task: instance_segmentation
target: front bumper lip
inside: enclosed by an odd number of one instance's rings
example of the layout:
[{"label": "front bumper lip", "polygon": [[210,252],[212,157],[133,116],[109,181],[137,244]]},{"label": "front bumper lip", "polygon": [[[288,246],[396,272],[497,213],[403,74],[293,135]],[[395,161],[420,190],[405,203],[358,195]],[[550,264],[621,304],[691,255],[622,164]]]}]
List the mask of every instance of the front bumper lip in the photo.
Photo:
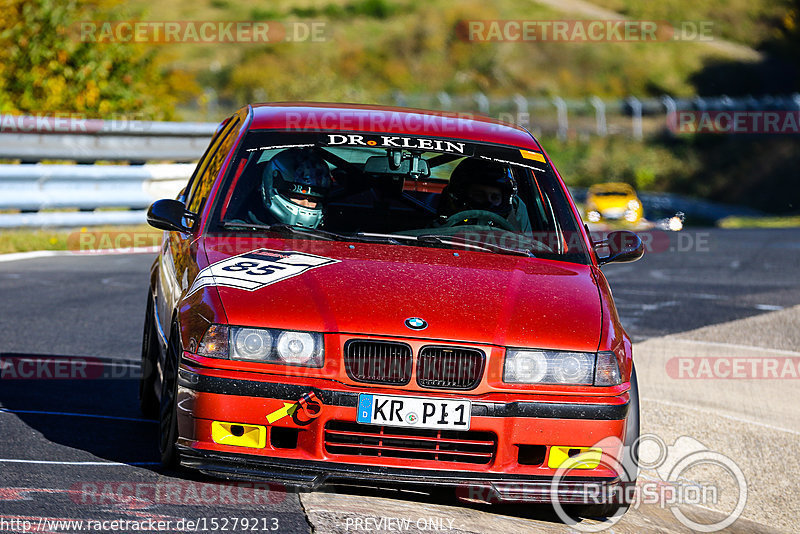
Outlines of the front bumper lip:
[{"label": "front bumper lip", "polygon": [[[197,392],[295,401],[305,393],[314,392],[324,405],[347,407],[357,407],[359,394],[355,392],[327,390],[307,386],[277,382],[256,381],[209,376],[183,368],[179,371],[179,385]],[[517,401],[508,403],[496,402],[472,401],[472,417],[481,417],[561,419],[573,419],[618,421],[626,418],[630,403],[614,404],[534,402]]]},{"label": "front bumper lip", "polygon": [[[282,484],[288,488],[304,491],[313,491],[328,483],[342,483],[367,482],[371,485],[407,485],[445,487],[454,488],[459,496],[492,502],[549,503],[553,501],[553,478],[505,474],[497,475],[464,471],[428,470],[385,467],[263,457],[220,452],[178,445],[182,466],[213,476],[233,480],[259,480]],[[578,477],[561,479],[555,494],[561,504],[586,504],[591,502],[587,495],[596,494],[599,488],[608,493],[622,484],[619,478]]]}]

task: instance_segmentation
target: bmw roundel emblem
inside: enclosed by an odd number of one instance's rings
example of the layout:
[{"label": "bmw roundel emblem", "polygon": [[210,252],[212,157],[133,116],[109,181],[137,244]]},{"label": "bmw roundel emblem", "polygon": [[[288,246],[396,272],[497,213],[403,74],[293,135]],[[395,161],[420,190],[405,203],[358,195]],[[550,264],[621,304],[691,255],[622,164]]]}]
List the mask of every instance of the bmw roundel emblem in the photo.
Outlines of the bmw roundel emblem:
[{"label": "bmw roundel emblem", "polygon": [[422,330],[428,327],[428,323],[424,320],[417,317],[412,317],[405,320],[405,325],[409,328],[413,330]]}]

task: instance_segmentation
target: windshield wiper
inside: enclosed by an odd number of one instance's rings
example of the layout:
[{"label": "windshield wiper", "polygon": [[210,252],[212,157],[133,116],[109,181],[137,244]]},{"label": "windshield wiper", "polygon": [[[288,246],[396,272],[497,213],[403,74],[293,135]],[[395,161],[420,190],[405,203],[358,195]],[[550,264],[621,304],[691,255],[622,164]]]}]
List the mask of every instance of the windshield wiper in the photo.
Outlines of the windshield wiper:
[{"label": "windshield wiper", "polygon": [[421,243],[433,243],[442,245],[461,246],[472,248],[482,251],[527,256],[525,257],[535,257],[530,250],[502,247],[501,246],[467,239],[456,236],[445,236],[434,234],[426,234],[418,236],[410,235],[396,234],[358,233],[358,236],[383,238],[394,244],[414,245]]},{"label": "windshield wiper", "polygon": [[361,242],[386,243],[400,245],[414,245],[420,243],[431,243],[461,247],[467,247],[489,252],[535,257],[530,250],[503,247],[498,245],[471,240],[456,236],[445,236],[434,234],[426,234],[418,236],[397,234],[389,234],[358,232],[354,235],[345,235],[319,229],[289,225],[284,223],[277,223],[269,225],[254,223],[228,221],[222,223],[223,228],[236,229],[246,229],[294,233],[328,240]]},{"label": "windshield wiper", "polygon": [[426,234],[415,237],[419,242],[430,242],[449,245],[470,247],[489,252],[524,256],[529,257],[534,257],[534,255],[530,250],[504,247],[498,245],[472,240],[457,236],[445,236],[434,234]]},{"label": "windshield wiper", "polygon": [[354,235],[360,238],[374,242],[380,242],[398,245],[406,244],[401,242],[402,239],[413,239],[413,237],[409,236],[394,234],[371,233],[367,232],[359,232]]},{"label": "windshield wiper", "polygon": [[[289,233],[293,233],[327,240],[336,241],[369,242],[386,242],[388,236],[382,236],[378,235],[372,236],[367,234],[345,235],[321,229],[289,225],[284,223],[276,223],[269,225],[255,223],[237,222],[229,221],[221,223],[224,228],[235,229],[249,229]],[[397,242],[393,240],[387,240],[395,245]]]},{"label": "windshield wiper", "polygon": [[347,236],[332,232],[315,228],[296,226],[283,223],[277,223],[269,225],[269,229],[273,231],[303,234],[330,240],[348,240]]},{"label": "windshield wiper", "polygon": [[339,239],[343,236],[311,228],[299,227],[281,223],[268,225],[257,223],[238,222],[228,221],[221,224],[222,228],[233,229],[247,229],[268,231],[285,232],[295,233],[317,237],[329,240]]}]

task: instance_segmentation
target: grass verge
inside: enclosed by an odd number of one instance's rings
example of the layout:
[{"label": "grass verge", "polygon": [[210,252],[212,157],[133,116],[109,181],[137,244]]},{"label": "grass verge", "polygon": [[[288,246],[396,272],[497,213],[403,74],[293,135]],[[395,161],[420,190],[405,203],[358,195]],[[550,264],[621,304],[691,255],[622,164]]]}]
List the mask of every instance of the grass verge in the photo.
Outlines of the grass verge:
[{"label": "grass verge", "polygon": [[800,215],[794,216],[770,217],[753,217],[733,216],[727,217],[718,221],[717,226],[721,228],[731,229],[750,228],[793,228],[800,227]]},{"label": "grass verge", "polygon": [[17,229],[0,231],[0,254],[44,250],[73,250],[77,252],[83,252],[99,249],[125,249],[157,245],[160,243],[162,232],[147,225],[133,225],[131,226],[106,226],[75,228],[41,229]]}]

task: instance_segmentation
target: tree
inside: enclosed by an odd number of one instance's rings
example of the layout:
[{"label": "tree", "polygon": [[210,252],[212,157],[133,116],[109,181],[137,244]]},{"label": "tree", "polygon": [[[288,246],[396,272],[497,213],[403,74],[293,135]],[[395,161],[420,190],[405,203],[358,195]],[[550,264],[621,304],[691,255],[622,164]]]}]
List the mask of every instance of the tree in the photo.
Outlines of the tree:
[{"label": "tree", "polygon": [[176,103],[197,90],[193,80],[181,72],[166,70],[156,62],[156,49],[141,43],[119,42],[100,43],[81,38],[77,29],[81,21],[117,21],[131,16],[123,11],[120,0],[0,0],[0,111],[49,114],[58,113],[80,113],[89,116],[107,117],[111,114],[135,115],[143,118],[168,119],[173,117]]}]

